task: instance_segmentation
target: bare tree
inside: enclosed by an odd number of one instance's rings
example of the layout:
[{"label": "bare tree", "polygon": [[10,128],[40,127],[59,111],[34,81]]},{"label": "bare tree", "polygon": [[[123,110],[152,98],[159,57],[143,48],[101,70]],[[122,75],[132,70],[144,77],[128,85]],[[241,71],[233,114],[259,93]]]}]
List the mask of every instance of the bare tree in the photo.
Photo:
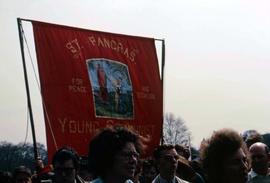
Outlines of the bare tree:
[{"label": "bare tree", "polygon": [[179,144],[185,145],[189,146],[191,133],[190,132],[185,124],[184,120],[179,117],[174,117],[176,116],[172,113],[166,113],[164,119],[163,129],[163,133],[164,143],[169,144],[174,144],[172,145]]}]

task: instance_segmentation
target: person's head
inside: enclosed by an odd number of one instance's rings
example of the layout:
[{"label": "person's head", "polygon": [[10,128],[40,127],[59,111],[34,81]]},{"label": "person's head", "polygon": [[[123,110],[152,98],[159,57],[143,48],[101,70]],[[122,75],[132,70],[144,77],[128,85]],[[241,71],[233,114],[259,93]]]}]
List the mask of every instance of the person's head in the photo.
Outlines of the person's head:
[{"label": "person's head", "polygon": [[179,156],[176,151],[174,146],[165,144],[166,145],[161,145],[157,147],[154,151],[153,155],[156,161],[157,167],[160,173],[160,176],[165,179],[168,180],[170,180],[174,178],[176,171],[177,165],[177,161],[179,157]]},{"label": "person's head", "polygon": [[188,147],[183,145],[178,144],[174,146],[176,147],[175,148],[178,154],[183,157],[187,159],[189,159],[190,155],[190,152]]},{"label": "person's head", "polygon": [[257,142],[263,142],[263,137],[260,133],[255,130],[247,130],[249,131],[245,131],[242,136],[244,141],[246,144],[248,149],[249,149],[251,145]]},{"label": "person's head", "polygon": [[262,175],[266,175],[268,172],[268,167],[270,160],[269,148],[268,147],[266,144],[259,142],[257,142],[250,146],[249,150],[251,158],[251,165],[253,170],[258,174]]},{"label": "person's head", "polygon": [[176,175],[180,178],[187,181],[192,182],[195,178],[196,174],[192,167],[190,166],[189,162],[185,157],[181,156],[179,156],[177,169],[176,171]]},{"label": "person's head", "polygon": [[113,128],[107,128],[103,130],[96,136],[92,140],[89,145],[88,162],[90,172],[93,172],[95,176],[100,176],[103,180],[110,179],[116,179],[120,182],[129,179],[133,178],[136,170],[136,166],[138,161],[139,155],[142,150],[142,142],[139,136],[135,133],[125,128],[121,127],[115,127]]},{"label": "person's head", "polygon": [[77,173],[79,169],[79,157],[77,153],[72,149],[68,147],[64,147],[64,148],[59,149],[54,155],[52,159],[52,163],[54,168],[55,178],[56,183],[74,183]]},{"label": "person's head", "polygon": [[229,129],[223,129],[213,133],[212,137],[208,140],[206,145],[202,150],[202,161],[205,172],[209,183],[245,183],[247,179],[248,167],[247,153],[247,149],[245,144],[242,138],[238,133],[233,130]]},{"label": "person's head", "polygon": [[157,170],[153,160],[149,159],[150,160],[144,160],[142,166],[142,172],[143,182],[147,183],[151,183],[153,179],[154,179],[157,174]]},{"label": "person's head", "polygon": [[0,182],[3,183],[12,183],[12,174],[10,172],[6,171],[4,172],[0,171]]},{"label": "person's head", "polygon": [[31,170],[28,168],[24,166],[18,166],[20,167],[16,167],[13,172],[13,175],[14,183],[30,183],[32,182],[31,177],[32,173],[31,175]]}]

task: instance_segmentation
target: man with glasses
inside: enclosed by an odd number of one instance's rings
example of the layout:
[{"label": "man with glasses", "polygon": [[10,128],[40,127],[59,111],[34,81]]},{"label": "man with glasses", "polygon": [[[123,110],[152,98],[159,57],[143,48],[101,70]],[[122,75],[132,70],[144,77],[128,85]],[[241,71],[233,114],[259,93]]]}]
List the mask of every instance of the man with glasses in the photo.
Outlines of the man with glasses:
[{"label": "man with glasses", "polygon": [[14,183],[32,183],[31,177],[32,175],[30,169],[26,168],[28,167],[22,166],[18,166],[20,167],[16,167],[13,173],[13,175]]},{"label": "man with glasses", "polygon": [[176,172],[179,156],[173,145],[159,145],[155,150],[153,155],[155,159],[157,167],[159,171],[159,175],[156,176],[152,183],[187,183],[187,181],[185,181],[176,176]]},{"label": "man with glasses", "polygon": [[65,147],[65,148],[60,149],[55,153],[53,157],[52,162],[54,168],[54,172],[55,174],[53,182],[56,183],[84,183],[84,181],[77,175],[79,168],[79,157],[75,151],[73,149]]}]

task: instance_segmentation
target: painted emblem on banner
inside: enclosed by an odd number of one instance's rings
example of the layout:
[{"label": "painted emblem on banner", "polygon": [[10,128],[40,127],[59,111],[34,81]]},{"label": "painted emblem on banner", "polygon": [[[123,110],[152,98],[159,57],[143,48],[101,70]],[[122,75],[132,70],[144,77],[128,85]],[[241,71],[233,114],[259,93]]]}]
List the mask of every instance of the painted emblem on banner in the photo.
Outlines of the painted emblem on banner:
[{"label": "painted emblem on banner", "polygon": [[103,58],[97,58],[93,59],[87,59],[87,66],[89,77],[91,83],[94,102],[95,108],[95,113],[97,117],[113,118],[122,119],[133,119],[134,117],[133,92],[132,85],[127,65],[123,64],[123,63]]}]

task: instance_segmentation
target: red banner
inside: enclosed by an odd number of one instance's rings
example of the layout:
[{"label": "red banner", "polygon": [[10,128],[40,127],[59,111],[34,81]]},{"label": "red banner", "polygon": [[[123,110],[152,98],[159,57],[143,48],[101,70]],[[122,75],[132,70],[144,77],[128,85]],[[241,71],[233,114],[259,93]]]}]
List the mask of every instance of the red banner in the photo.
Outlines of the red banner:
[{"label": "red banner", "polygon": [[87,155],[89,142],[99,129],[116,124],[125,126],[134,130],[149,140],[148,147],[145,154],[151,153],[154,147],[159,144],[161,136],[162,120],[163,112],[162,89],[155,46],[154,39],[116,34],[88,30],[33,21],[33,26],[42,95],[43,97],[49,160],[56,149],[65,145],[73,147],[80,155]]}]

